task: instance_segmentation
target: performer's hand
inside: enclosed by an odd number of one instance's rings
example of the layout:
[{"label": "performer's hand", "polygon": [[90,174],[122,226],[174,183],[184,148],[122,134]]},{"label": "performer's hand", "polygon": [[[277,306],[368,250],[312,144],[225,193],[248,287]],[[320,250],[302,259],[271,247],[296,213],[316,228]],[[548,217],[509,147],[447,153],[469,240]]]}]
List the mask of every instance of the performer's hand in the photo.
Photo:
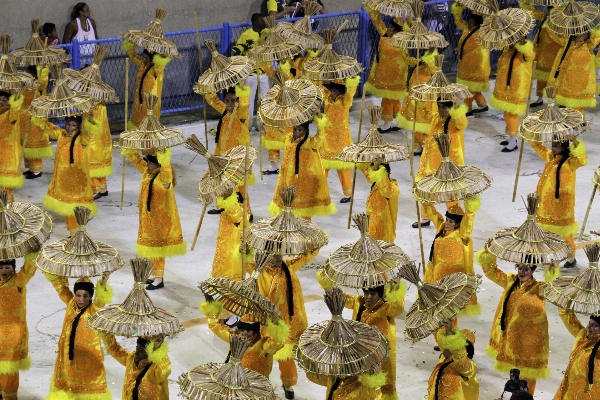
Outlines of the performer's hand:
[{"label": "performer's hand", "polygon": [[223,193],[222,197],[225,199],[230,197],[233,193],[233,187],[232,187],[228,189]]},{"label": "performer's hand", "polygon": [[161,334],[154,338],[154,350],[156,350],[161,346],[164,341],[165,337],[165,334]]},{"label": "performer's hand", "polygon": [[166,149],[165,147],[159,147],[155,150],[159,153],[165,153]]},{"label": "performer's hand", "polygon": [[101,281],[100,282],[103,287],[107,282],[108,279],[111,274],[111,272],[106,271],[102,273]]},{"label": "performer's hand", "polygon": [[453,335],[454,333],[452,325],[452,319],[447,319],[444,325],[446,331],[446,335]]},{"label": "performer's hand", "polygon": [[375,171],[379,170],[380,165],[381,167],[382,161],[383,161],[381,157],[378,156],[373,159],[373,170]]},{"label": "performer's hand", "polygon": [[209,303],[214,301],[214,299],[211,295],[205,294],[204,293],[204,297],[207,303],[208,301]]}]

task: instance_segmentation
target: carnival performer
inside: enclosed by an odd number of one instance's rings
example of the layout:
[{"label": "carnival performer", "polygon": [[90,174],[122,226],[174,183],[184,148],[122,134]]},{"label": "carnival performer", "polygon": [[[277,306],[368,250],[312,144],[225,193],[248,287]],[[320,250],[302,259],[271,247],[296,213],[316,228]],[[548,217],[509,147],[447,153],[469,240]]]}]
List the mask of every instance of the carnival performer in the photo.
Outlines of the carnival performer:
[{"label": "carnival performer", "polygon": [[106,105],[102,101],[90,112],[93,113],[93,120],[98,122],[95,124],[88,123],[85,114],[84,117],[83,132],[89,130],[90,136],[90,141],[87,148],[89,163],[89,167],[93,197],[96,200],[102,197],[108,196],[107,183],[106,178],[112,174],[112,138],[107,113]]},{"label": "carnival performer", "polygon": [[69,290],[68,278],[45,274],[46,278],[52,283],[60,298],[66,305],[66,311],[61,334],[58,345],[58,349],[50,391],[45,400],[60,400],[66,398],[80,400],[90,399],[107,400],[113,399],[107,386],[104,364],[104,354],[101,346],[99,334],[95,331],[88,327],[88,319],[101,308],[112,300],[112,290],[107,282],[110,273],[104,273],[94,289],[93,283],[87,278],[81,278],[75,283],[73,293]]},{"label": "carnival performer", "polygon": [[25,97],[19,94],[11,94],[5,91],[0,91],[0,146],[3,150],[3,157],[0,157],[0,187],[7,189],[8,199],[9,202],[13,202],[14,198],[13,189],[23,186],[24,178],[20,166],[20,162],[22,154],[20,123],[21,112]]},{"label": "carnival performer", "polygon": [[385,377],[382,373],[372,374],[362,374],[358,376],[353,376],[344,378],[334,377],[330,377],[309,372],[305,372],[308,380],[316,384],[326,387],[326,400],[336,399],[353,400],[363,400],[368,399],[381,400],[380,388],[385,382]]},{"label": "carnival performer", "polygon": [[44,206],[54,212],[65,217],[67,228],[71,236],[77,229],[77,223],[74,213],[75,206],[83,206],[91,210],[92,215],[97,214],[98,208],[94,202],[89,173],[88,152],[85,150],[94,131],[91,127],[97,123],[86,118],[86,124],[90,127],[85,130],[81,129],[82,120],[81,116],[70,116],[65,118],[66,123],[64,130],[45,120],[41,123],[45,132],[51,137],[57,140],[56,151],[54,163],[54,173],[48,189],[48,193],[44,198]]},{"label": "carnival performer", "polygon": [[550,373],[548,366],[549,344],[548,323],[543,294],[546,284],[557,278],[560,273],[559,269],[554,265],[546,269],[545,281],[538,281],[532,276],[536,269],[536,265],[516,264],[517,273],[506,273],[497,267],[496,256],[486,251],[485,247],[477,253],[477,261],[482,267],[486,277],[503,288],[503,293],[499,301],[494,318],[489,344],[486,350],[489,356],[495,359],[494,369],[508,374],[512,368],[520,369],[520,376],[528,381],[528,390],[530,394],[534,395],[537,379],[546,379]]},{"label": "carnival performer", "polygon": [[336,209],[330,198],[328,185],[319,150],[323,143],[327,121],[327,117],[323,115],[315,118],[318,133],[314,136],[309,136],[309,126],[310,122],[294,127],[293,135],[285,137],[285,147],[284,156],[277,182],[274,198],[269,207],[269,212],[273,215],[278,215],[284,206],[280,194],[281,188],[293,185],[296,189],[296,196],[292,205],[292,211],[295,216],[310,220],[312,216],[323,216],[335,213]]},{"label": "carnival performer", "polygon": [[0,296],[5,300],[0,303],[0,330],[11,333],[4,336],[0,345],[0,392],[3,400],[16,400],[19,386],[19,377],[20,371],[30,369],[31,361],[28,352],[29,335],[26,316],[26,305],[27,285],[37,270],[35,260],[39,252],[27,254],[22,268],[17,273],[15,260],[0,260]]},{"label": "carnival performer", "polygon": [[568,141],[560,142],[553,142],[550,150],[540,142],[529,142],[540,158],[546,162],[545,168],[538,182],[536,193],[540,199],[536,212],[536,220],[543,229],[559,234],[570,244],[571,252],[563,267],[568,268],[576,266],[575,254],[576,250],[574,239],[574,234],[579,230],[579,226],[575,219],[576,173],[577,169],[586,165],[588,161],[585,144],[579,140],[575,140],[571,146]]},{"label": "carnival performer", "polygon": [[372,184],[371,189],[366,204],[366,211],[369,216],[369,224],[368,231],[370,236],[376,240],[383,240],[390,243],[394,243],[396,236],[396,226],[398,210],[398,199],[400,192],[398,185],[397,180],[390,178],[391,170],[389,164],[385,163],[381,163],[381,159],[375,159],[365,174],[368,182]]},{"label": "carnival performer", "polygon": [[519,130],[519,118],[526,112],[527,106],[527,101],[530,91],[532,75],[533,63],[535,55],[532,42],[523,38],[519,43],[504,49],[498,61],[495,87],[490,99],[490,104],[494,107],[504,112],[504,118],[506,126],[505,133],[509,136],[508,140],[504,140],[500,144],[505,146],[501,152],[511,152],[518,149],[517,142],[517,134]]},{"label": "carnival performer", "polygon": [[[468,108],[467,116],[483,112],[488,111],[488,105],[482,92],[489,92],[489,76],[491,72],[490,55],[490,50],[479,44],[478,34],[479,29],[483,22],[483,17],[471,11],[466,22],[461,18],[465,7],[455,2],[452,6],[452,12],[454,16],[454,21],[457,27],[463,32],[457,46],[458,62],[457,83],[467,86],[473,96],[464,100]],[[476,110],[471,107],[474,99],[478,107]]]},{"label": "carnival performer", "polygon": [[439,362],[434,369],[429,379],[427,400],[436,400],[441,399],[456,400],[479,399],[479,382],[477,378],[477,367],[473,360],[475,339],[474,332],[465,329],[461,330],[452,327],[453,323],[450,319],[444,328],[440,329],[436,334],[436,340],[440,345],[442,352]]},{"label": "carnival performer", "polygon": [[136,45],[128,41],[123,41],[122,44],[123,49],[128,55],[132,62],[139,67],[134,90],[133,103],[131,117],[128,122],[128,129],[133,130],[137,128],[148,112],[145,98],[145,94],[149,93],[155,95],[158,99],[152,111],[155,118],[160,118],[161,102],[165,68],[171,60],[170,57],[148,51],[144,49],[141,55],[136,54]]},{"label": "carnival performer", "polygon": [[568,400],[572,399],[591,400],[600,398],[600,378],[597,377],[597,371],[600,370],[600,359],[597,352],[600,345],[600,316],[591,316],[587,326],[583,325],[574,313],[560,308],[559,315],[568,331],[575,337],[575,342],[569,358],[569,363],[564,374],[561,384],[554,398],[556,400]]},{"label": "carnival performer", "polygon": [[118,343],[113,335],[104,335],[103,339],[107,353],[126,368],[122,391],[122,400],[162,400],[169,399],[168,377],[172,368],[168,356],[168,349],[163,337],[155,338],[137,338],[136,350],[129,352]]},{"label": "carnival performer", "polygon": [[324,106],[325,113],[328,122],[325,128],[325,136],[320,151],[324,168],[327,176],[329,170],[333,169],[337,170],[338,175],[342,188],[344,196],[339,203],[349,203],[352,189],[352,181],[350,170],[352,164],[339,160],[337,157],[343,150],[347,146],[351,145],[353,142],[349,126],[349,112],[361,77],[347,78],[344,84],[334,82],[330,82],[327,87],[323,86]]},{"label": "carnival performer", "polygon": [[139,216],[139,225],[136,251],[140,257],[144,257],[153,260],[152,276],[147,282],[146,290],[154,290],[164,288],[164,278],[165,258],[183,255],[187,252],[187,245],[182,236],[182,229],[174,192],[176,182],[174,173],[170,161],[171,149],[160,149],[156,151],[156,155],[148,154],[143,159],[137,150],[124,149],[122,152],[142,175],[138,202]]}]

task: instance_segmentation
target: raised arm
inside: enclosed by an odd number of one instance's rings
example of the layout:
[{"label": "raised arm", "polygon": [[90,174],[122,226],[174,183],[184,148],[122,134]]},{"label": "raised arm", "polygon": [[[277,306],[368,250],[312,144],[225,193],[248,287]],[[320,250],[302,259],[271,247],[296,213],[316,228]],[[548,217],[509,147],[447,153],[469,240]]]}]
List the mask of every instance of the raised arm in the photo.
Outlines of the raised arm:
[{"label": "raised arm", "polygon": [[[238,100],[238,107],[237,114],[239,119],[242,123],[246,123],[250,118],[249,114],[249,110],[251,90],[248,84],[242,87],[238,85],[235,89],[235,93]],[[261,88],[262,93],[264,94],[268,88]]]},{"label": "raised arm", "polygon": [[218,337],[224,341],[228,343],[230,342],[230,330],[219,318],[223,308],[221,302],[213,300],[209,300],[200,304],[200,308],[202,312],[206,315],[209,329]]},{"label": "raised arm", "polygon": [[296,271],[309,262],[316,256],[319,250],[316,250],[308,254],[300,255],[290,259],[286,259],[285,262],[289,269],[295,272]]},{"label": "raised arm", "polygon": [[44,273],[44,276],[51,282],[59,297],[67,305],[74,296],[69,287],[68,278],[64,277],[57,276]]},{"label": "raised arm", "polygon": [[139,67],[143,67],[144,66],[144,62],[142,58],[136,53],[136,45],[131,42],[127,41],[123,41],[122,44],[122,48],[128,55],[130,59],[133,63]]},{"label": "raised arm", "polygon": [[128,353],[117,341],[114,335],[110,334],[100,334],[105,347],[107,353],[111,355],[114,359],[122,365],[126,367],[126,364]]},{"label": "raised arm", "polygon": [[101,279],[96,283],[95,288],[95,293],[93,303],[97,308],[101,308],[112,301],[113,294],[113,290],[108,284],[108,278],[111,273],[104,272]]},{"label": "raised arm", "polygon": [[570,166],[574,169],[587,165],[588,161],[588,157],[586,151],[586,147],[584,142],[580,140],[576,140],[570,147],[570,156],[568,160]]},{"label": "raised arm", "polygon": [[466,336],[459,329],[455,329],[451,334],[447,334],[444,330],[440,330],[437,336],[438,341],[443,349],[448,349],[452,354],[453,361],[452,365],[456,372],[462,376],[466,380],[475,378],[477,368],[474,362],[468,358],[466,347],[468,343]]},{"label": "raised arm", "polygon": [[406,292],[406,285],[404,281],[400,281],[400,283],[392,283],[387,286],[385,293],[386,306],[387,308],[386,314],[388,318],[395,318],[400,315],[404,312],[405,303],[404,299]]},{"label": "raised arm", "polygon": [[36,259],[40,252],[29,253],[29,254],[25,256],[24,260],[24,264],[22,268],[15,275],[16,280],[21,284],[26,285],[34,275],[37,269],[36,264]]},{"label": "raised arm", "polygon": [[130,149],[123,149],[121,152],[122,155],[128,158],[132,165],[142,174],[146,171],[147,167],[147,163],[143,159],[140,154],[138,150]]},{"label": "raised arm", "polygon": [[157,151],[156,156],[157,154],[157,160],[161,166],[160,169],[160,180],[162,181],[164,189],[168,189],[172,188],[173,174],[172,166],[170,162],[171,154],[171,150],[168,148],[163,151]]},{"label": "raised arm", "polygon": [[585,327],[580,321],[574,312],[566,310],[562,308],[559,308],[559,315],[568,331],[575,337],[577,337],[581,330],[585,330]]},{"label": "raised arm", "polygon": [[367,6],[365,6],[367,12],[368,12],[372,22],[375,28],[378,32],[379,34],[383,36],[387,32],[387,28],[380,15],[380,13],[374,10]]},{"label": "raised arm", "polygon": [[354,97],[356,93],[358,86],[360,82],[360,76],[355,76],[357,77],[346,78],[345,82],[346,86],[346,92],[343,96],[343,103],[345,108],[349,110],[352,106]]},{"label": "raised arm", "polygon": [[225,104],[221,101],[216,93],[210,93],[204,95],[206,102],[220,114],[222,114],[225,112],[226,108]]},{"label": "raised arm", "polygon": [[543,143],[530,141],[528,139],[528,142],[533,149],[536,153],[543,161],[548,162],[552,161],[554,159],[554,155],[552,154],[552,150],[546,147]]},{"label": "raised arm", "polygon": [[497,267],[496,257],[492,254],[488,252],[484,246],[476,255],[476,260],[481,266],[483,270],[486,277],[495,283],[504,288],[506,287],[509,277],[506,273],[499,269]]},{"label": "raised arm", "polygon": [[423,203],[423,217],[430,219],[434,223],[435,227],[439,230],[441,226],[446,222],[444,218],[435,207],[434,203]]},{"label": "raised arm", "polygon": [[474,225],[475,213],[479,210],[480,206],[481,200],[479,196],[475,196],[472,198],[465,198],[464,203],[466,212],[461,222],[459,232],[462,239],[465,244],[470,240],[473,232]]},{"label": "raised arm", "polygon": [[451,11],[454,17],[454,22],[457,27],[462,31],[464,32],[469,30],[468,28],[468,24],[463,20],[462,15],[464,10],[464,6],[454,2],[451,8]]}]

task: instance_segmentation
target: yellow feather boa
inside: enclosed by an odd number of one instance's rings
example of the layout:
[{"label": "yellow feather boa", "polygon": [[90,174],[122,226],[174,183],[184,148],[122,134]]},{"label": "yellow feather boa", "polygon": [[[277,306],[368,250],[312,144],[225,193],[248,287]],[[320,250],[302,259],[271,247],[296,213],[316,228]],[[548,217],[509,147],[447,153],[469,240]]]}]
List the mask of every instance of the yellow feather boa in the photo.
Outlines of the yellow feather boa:
[{"label": "yellow feather boa", "polygon": [[269,319],[266,327],[266,331],[269,337],[279,343],[284,343],[289,339],[291,327],[282,319],[279,320],[277,324]]},{"label": "yellow feather boa", "polygon": [[168,356],[168,347],[165,341],[162,342],[158,349],[154,349],[155,343],[154,339],[147,344],[145,348],[146,350],[146,354],[148,355],[148,359],[155,364],[161,364],[164,359]]},{"label": "yellow feather boa", "polygon": [[481,248],[476,254],[476,258],[477,262],[481,265],[489,265],[496,262],[496,256],[486,251],[485,248]]},{"label": "yellow feather boa", "polygon": [[570,155],[574,157],[579,157],[585,154],[586,152],[586,146],[584,142],[580,140],[578,140],[576,144],[574,143],[570,145]]},{"label": "yellow feather boa", "polygon": [[156,65],[161,66],[165,66],[171,61],[171,57],[164,56],[159,54],[155,54],[152,59],[152,62]]},{"label": "yellow feather boa", "polygon": [[15,177],[0,177],[0,187],[11,188],[18,188],[22,186],[24,182],[24,177],[25,176],[22,175]]},{"label": "yellow feather boa", "polygon": [[114,294],[112,287],[107,283],[106,282],[103,286],[99,283],[98,282],[95,286],[95,296],[96,300],[104,304],[107,304],[111,302]]},{"label": "yellow feather boa", "polygon": [[467,338],[464,333],[459,330],[460,329],[455,328],[452,335],[441,334],[441,333],[437,335],[437,340],[439,344],[442,349],[447,349],[453,351],[462,349],[466,347],[468,343]]},{"label": "yellow feather boa", "polygon": [[458,316],[468,316],[472,317],[479,316],[481,313],[481,305],[479,304],[469,304],[459,312]]},{"label": "yellow feather boa", "polygon": [[16,99],[15,100],[15,95],[11,95],[9,98],[9,104],[11,109],[17,109],[21,108],[24,102],[25,98],[25,96],[21,95]]},{"label": "yellow feather boa", "polygon": [[0,361],[0,375],[8,375],[17,373],[20,371],[25,371],[30,369],[31,365],[31,361],[30,356],[28,356],[22,359],[14,361]]},{"label": "yellow feather boa", "polygon": [[294,344],[289,343],[291,344],[286,344],[279,350],[273,355],[273,360],[278,361],[283,361],[294,358],[293,357],[293,352]]},{"label": "yellow feather boa", "polygon": [[324,270],[323,269],[319,269],[316,274],[317,280],[319,284],[319,285],[322,289],[326,289],[331,288],[336,286],[335,282],[333,280],[329,279]]},{"label": "yellow feather boa", "polygon": [[222,313],[223,307],[221,302],[219,301],[206,301],[208,302],[204,302],[200,303],[199,307],[203,314],[207,316],[208,317],[218,318],[221,313]]},{"label": "yellow feather boa", "polygon": [[[403,129],[413,131],[413,121],[408,120],[399,112],[396,117],[399,126]],[[430,124],[421,122],[417,122],[414,126],[414,130],[421,133],[428,134],[430,130]],[[422,106],[421,102],[417,102],[418,107]]]},{"label": "yellow feather boa", "polygon": [[48,159],[54,157],[54,152],[51,146],[36,148],[31,148],[23,147],[23,154],[24,158],[29,159]]},{"label": "yellow feather boa", "polygon": [[96,215],[98,211],[98,205],[92,201],[91,203],[65,203],[53,198],[48,195],[45,195],[43,203],[44,207],[60,215],[65,216],[74,216],[74,208],[77,206],[83,206],[91,210],[91,215]]},{"label": "yellow feather boa", "polygon": [[499,110],[508,112],[520,116],[524,114],[528,105],[524,103],[520,104],[516,104],[501,100],[497,99],[492,92],[490,99],[490,104],[495,108]]},{"label": "yellow feather boa", "polygon": [[362,386],[371,389],[377,389],[381,387],[386,384],[387,373],[381,371],[373,374],[369,373],[359,374],[358,379]]},{"label": "yellow feather boa", "polygon": [[555,268],[547,267],[545,271],[545,282],[549,283],[560,277],[561,273],[559,268]]},{"label": "yellow feather boa", "polygon": [[471,212],[477,212],[480,208],[481,204],[481,200],[480,196],[476,196],[473,198],[466,198],[464,201],[466,211]]},{"label": "yellow feather boa", "polygon": [[330,160],[323,158],[322,161],[323,168],[327,170],[338,170],[349,169],[353,167],[355,165],[352,163],[339,160]]},{"label": "yellow feather boa", "polygon": [[391,290],[390,286],[387,287],[385,291],[385,300],[390,303],[399,303],[404,301],[404,299],[407,290],[406,285],[404,281],[401,281],[398,288],[395,290]]},{"label": "yellow feather boa", "polygon": [[454,120],[464,117],[468,111],[468,107],[463,104],[459,104],[461,105],[451,107],[449,111],[449,114]]},{"label": "yellow feather boa", "polygon": [[250,86],[247,85],[243,87],[237,86],[235,87],[235,91],[236,97],[249,97],[251,93],[251,91]]}]

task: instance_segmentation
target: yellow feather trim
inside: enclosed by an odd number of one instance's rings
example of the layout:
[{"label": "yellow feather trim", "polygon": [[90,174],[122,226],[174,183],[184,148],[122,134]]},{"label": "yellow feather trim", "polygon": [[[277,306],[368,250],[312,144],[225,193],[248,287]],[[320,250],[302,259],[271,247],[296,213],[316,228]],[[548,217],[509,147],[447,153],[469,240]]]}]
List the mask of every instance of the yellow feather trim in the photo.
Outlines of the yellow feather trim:
[{"label": "yellow feather trim", "polygon": [[323,168],[327,170],[332,170],[330,169],[338,170],[349,169],[353,167],[355,165],[352,163],[339,160],[330,160],[323,158],[322,161]]},{"label": "yellow feather trim", "polygon": [[318,129],[320,130],[324,129],[329,121],[326,115],[327,114],[321,114],[321,116],[316,116],[314,117],[314,121],[317,126]]},{"label": "yellow feather trim", "polygon": [[152,247],[136,244],[136,250],[137,254],[143,257],[153,260],[164,258],[179,256],[185,255],[187,251],[187,244],[184,240],[182,243],[176,245],[172,245],[156,247]]},{"label": "yellow feather trim", "polygon": [[519,369],[521,373],[520,375],[521,379],[546,379],[550,376],[550,372],[549,368],[538,368],[540,369],[522,367],[518,367],[506,362],[496,360],[494,364],[494,368],[496,371],[503,372],[509,374],[511,369],[515,368]]},{"label": "yellow feather trim", "polygon": [[318,55],[318,51],[315,51],[311,49],[308,49],[307,52],[308,57],[313,58],[317,57]]},{"label": "yellow feather trim", "polygon": [[168,356],[168,344],[164,341],[162,342],[158,349],[154,349],[155,341],[153,340],[146,345],[146,351],[149,360],[155,364],[162,364],[163,360]]},{"label": "yellow feather trim", "polygon": [[489,345],[487,346],[486,347],[486,351],[487,355],[494,359],[497,357],[498,353],[494,348]]},{"label": "yellow feather trim", "polygon": [[170,163],[171,155],[172,153],[170,148],[166,148],[164,152],[157,151],[156,154],[157,160],[161,165]]},{"label": "yellow feather trim", "polygon": [[[412,131],[413,129],[413,122],[407,119],[399,112],[396,117],[399,126],[404,129]],[[430,130],[430,124],[425,123],[421,122],[417,122],[414,126],[415,132],[419,132],[421,133],[428,134]],[[419,106],[419,103],[416,104]]]},{"label": "yellow feather trim", "polygon": [[487,82],[475,82],[461,79],[457,77],[456,79],[456,83],[462,84],[468,87],[468,88],[472,93],[475,92],[485,92],[489,91],[490,86],[489,85],[489,81]]},{"label": "yellow feather trim", "polygon": [[466,347],[468,343],[467,342],[467,338],[463,332],[458,329],[454,329],[454,334],[450,335],[440,334],[436,336],[439,346],[443,349],[447,349],[453,351],[462,349]]},{"label": "yellow feather trim", "polygon": [[380,166],[377,171],[375,171],[371,169],[368,170],[368,174],[369,180],[378,184],[379,183],[383,181],[384,179],[389,177],[389,175],[386,170],[384,166]]},{"label": "yellow feather trim", "polygon": [[316,273],[317,280],[319,284],[319,285],[322,289],[326,289],[331,288],[336,286],[335,282],[333,280],[329,279],[324,270],[323,269],[319,269]]},{"label": "yellow feather trim", "polygon": [[277,324],[273,323],[269,318],[266,328],[266,331],[269,337],[279,343],[284,343],[289,339],[291,327],[283,319],[279,319]]},{"label": "yellow feather trim", "polygon": [[106,388],[106,390],[104,393],[94,394],[74,394],[52,388],[50,394],[46,398],[46,400],[50,399],[53,400],[112,400],[112,395],[110,389]]},{"label": "yellow feather trim", "polygon": [[548,267],[545,271],[545,282],[548,283],[553,281],[559,277],[560,277],[561,273],[560,269],[556,268]]},{"label": "yellow feather trim", "polygon": [[468,107],[464,104],[459,104],[461,105],[451,107],[449,111],[449,115],[454,119],[459,119],[465,116],[468,111]]},{"label": "yellow feather trim", "polygon": [[12,361],[0,361],[0,375],[6,375],[15,374],[21,371],[25,371],[30,369],[31,365],[31,361],[30,356],[28,356],[20,360]]},{"label": "yellow feather trim", "polygon": [[107,177],[111,175],[112,175],[113,169],[112,164],[107,166],[96,168],[92,168],[90,165],[90,177],[94,178],[98,178]]},{"label": "yellow feather trim", "polygon": [[396,393],[392,393],[390,394],[381,394],[381,397],[377,400],[399,400],[398,394]]},{"label": "yellow feather trim", "polygon": [[[300,218],[304,217],[321,216],[325,216],[337,213],[337,209],[334,203],[330,203],[329,205],[325,206],[320,206],[310,207],[299,209],[292,209],[293,215]],[[280,214],[282,210],[279,206],[272,201],[269,206],[268,210],[270,214],[276,216]]]},{"label": "yellow feather trim", "polygon": [[476,258],[477,262],[481,265],[489,265],[496,262],[496,256],[486,251],[485,248],[481,248],[476,254]]},{"label": "yellow feather trim", "polygon": [[135,149],[122,148],[121,153],[123,156],[127,157],[131,155],[134,155],[139,154],[139,151]]},{"label": "yellow feather trim", "polygon": [[454,15],[461,15],[464,9],[464,6],[455,2],[452,4],[451,11]]},{"label": "yellow feather trim", "polygon": [[473,198],[467,198],[464,200],[464,204],[467,212],[476,212],[480,209],[481,203],[481,199],[478,195]]},{"label": "yellow feather trim", "polygon": [[377,97],[389,99],[394,100],[402,100],[406,98],[407,92],[406,90],[399,91],[395,90],[390,90],[382,89],[378,88],[369,82],[365,83],[365,89],[370,93]]},{"label": "yellow feather trim", "polygon": [[220,315],[223,309],[222,303],[219,301],[214,300],[216,301],[209,301],[200,303],[199,307],[203,314],[207,316],[207,317],[211,317],[218,318]]},{"label": "yellow feather trim", "polygon": [[521,44],[519,43],[515,45],[516,50],[527,57],[533,56],[534,52],[534,47],[532,42],[526,39],[525,43]]},{"label": "yellow feather trim", "polygon": [[579,225],[577,221],[572,223],[564,226],[559,226],[546,224],[538,222],[538,225],[543,229],[557,234],[565,238],[571,235],[576,234],[579,230]]},{"label": "yellow feather trim", "polygon": [[475,317],[480,315],[481,313],[481,305],[479,304],[469,304],[459,312],[458,316],[464,316]]},{"label": "yellow feather trim", "polygon": [[137,126],[133,123],[131,119],[129,121],[128,119],[127,128],[129,130],[137,130]]},{"label": "yellow feather trim", "polygon": [[595,57],[595,66],[596,68],[600,68],[600,57]]},{"label": "yellow feather trim", "polygon": [[266,149],[269,150],[282,150],[285,148],[285,144],[282,142],[277,140],[273,140],[267,139],[263,136],[261,139],[262,146]]},{"label": "yellow feather trim", "polygon": [[237,206],[238,202],[238,197],[236,192],[233,192],[231,195],[226,198],[222,197],[219,197],[216,202],[217,208],[221,209],[230,210]]},{"label": "yellow feather trim", "polygon": [[47,120],[46,118],[42,118],[31,116],[30,121],[36,126],[42,129],[45,129],[46,127]]},{"label": "yellow feather trim", "polygon": [[371,389],[377,389],[381,387],[386,384],[387,373],[381,371],[373,374],[369,373],[359,374],[358,379],[362,386]]},{"label": "yellow feather trim", "polygon": [[49,274],[45,272],[42,271],[43,274],[49,282],[52,282],[57,280],[61,278],[61,276]]},{"label": "yellow feather trim", "polygon": [[25,176],[22,175],[15,177],[0,177],[0,187],[11,188],[18,188],[22,186],[24,182],[24,177]]},{"label": "yellow feather trim", "polygon": [[236,98],[237,97],[249,97],[251,93],[251,91],[250,86],[247,85],[243,87],[236,86],[235,89]]},{"label": "yellow feather trim", "polygon": [[584,142],[580,140],[579,139],[575,145],[575,143],[571,144],[570,149],[570,155],[574,157],[579,157],[585,154],[586,152],[586,146]]},{"label": "yellow feather trim", "polygon": [[256,178],[254,174],[253,173],[249,173],[248,178],[248,185],[251,186],[255,185],[256,183]]},{"label": "yellow feather trim", "polygon": [[166,66],[171,60],[171,57],[169,57],[163,56],[159,54],[155,54],[152,60],[154,65],[162,66]]},{"label": "yellow feather trim", "polygon": [[439,54],[437,48],[436,48],[431,52],[428,50],[425,55],[421,58],[421,61],[425,63],[429,66],[431,66],[435,64],[435,56]]},{"label": "yellow feather trim", "polygon": [[276,0],[268,0],[267,4],[267,8],[268,12],[276,12],[278,9]]},{"label": "yellow feather trim", "polygon": [[288,59],[286,61],[279,64],[279,66],[284,75],[289,75],[291,70],[291,64]]},{"label": "yellow feather trim", "polygon": [[126,52],[134,51],[136,49],[136,45],[134,43],[127,41],[123,41],[121,44],[123,50]]},{"label": "yellow feather trim", "polygon": [[[66,391],[61,390],[57,390],[55,389],[49,393],[48,396],[46,396],[45,400],[70,400],[69,396]],[[53,379],[51,379],[51,382],[53,382]]]},{"label": "yellow feather trim", "polygon": [[32,252],[27,254],[24,258],[24,262],[26,263],[30,263],[34,262],[38,255],[39,255],[40,251],[36,251],[38,252]]},{"label": "yellow feather trim", "polygon": [[597,104],[596,98],[580,99],[573,99],[559,95],[556,95],[555,99],[557,104],[562,105],[569,108],[595,108]]},{"label": "yellow feather trim", "polygon": [[404,298],[407,290],[406,285],[404,281],[401,281],[398,288],[395,290],[390,290],[390,286],[387,287],[385,291],[385,300],[390,303],[402,303],[404,302]]},{"label": "yellow feather trim", "polygon": [[17,109],[21,108],[24,102],[25,98],[26,97],[22,95],[17,99],[15,99],[15,95],[11,95],[9,98],[9,104],[11,109]]},{"label": "yellow feather trim", "polygon": [[273,355],[273,360],[278,361],[283,361],[288,360],[293,358],[293,349],[294,345],[290,343],[291,344],[286,344],[279,350]]},{"label": "yellow feather trim", "polygon": [[23,152],[24,158],[29,159],[48,159],[54,157],[54,152],[51,146],[36,148],[30,148],[24,147]]},{"label": "yellow feather trim", "polygon": [[357,76],[348,78],[346,78],[345,83],[346,86],[349,87],[357,87],[359,84],[361,80],[361,78],[358,74]]},{"label": "yellow feather trim", "polygon": [[74,216],[74,208],[77,206],[83,206],[91,210],[91,215],[96,215],[98,211],[98,207],[96,203],[92,202],[75,203],[66,203],[49,196],[50,195],[45,195],[43,204],[45,208],[49,209],[57,214],[64,216]]},{"label": "yellow feather trim", "polygon": [[533,78],[539,81],[546,82],[550,79],[550,72],[543,71],[539,69],[536,69]]},{"label": "yellow feather trim", "polygon": [[490,104],[495,108],[499,110],[509,112],[513,114],[521,116],[525,113],[527,106],[525,103],[520,104],[516,104],[501,100],[497,99],[492,92],[490,99]]},{"label": "yellow feather trim", "polygon": [[88,117],[85,117],[83,123],[83,130],[89,133],[94,135],[98,135],[103,133],[103,127],[100,122],[101,121],[94,121],[97,123],[94,123],[90,122]]},{"label": "yellow feather trim", "polygon": [[114,293],[112,287],[107,283],[106,282],[103,286],[99,283],[98,282],[95,286],[95,296],[96,300],[104,304],[108,304],[112,302],[112,300]]}]

